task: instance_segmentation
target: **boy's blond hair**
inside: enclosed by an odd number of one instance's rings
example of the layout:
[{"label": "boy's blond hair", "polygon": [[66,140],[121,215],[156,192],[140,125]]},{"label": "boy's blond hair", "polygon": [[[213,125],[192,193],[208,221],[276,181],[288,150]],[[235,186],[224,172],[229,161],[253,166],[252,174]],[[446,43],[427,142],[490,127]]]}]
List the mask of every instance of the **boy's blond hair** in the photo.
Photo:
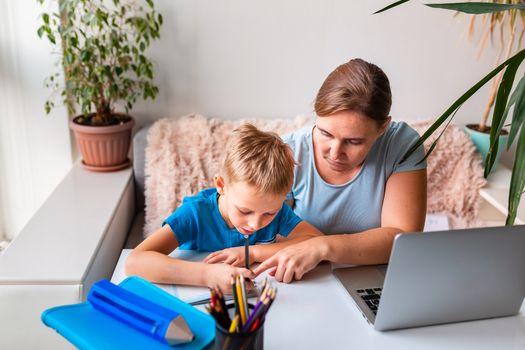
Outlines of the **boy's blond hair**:
[{"label": "boy's blond hair", "polygon": [[254,126],[250,124],[244,124],[234,130],[228,144],[227,151],[224,159],[222,169],[224,173],[226,181],[232,182],[245,182],[250,185],[255,187],[260,193],[278,195],[288,193],[292,187],[294,174],[293,173],[295,163],[292,152],[288,145],[284,143],[278,135],[272,132],[265,132],[258,129]]}]

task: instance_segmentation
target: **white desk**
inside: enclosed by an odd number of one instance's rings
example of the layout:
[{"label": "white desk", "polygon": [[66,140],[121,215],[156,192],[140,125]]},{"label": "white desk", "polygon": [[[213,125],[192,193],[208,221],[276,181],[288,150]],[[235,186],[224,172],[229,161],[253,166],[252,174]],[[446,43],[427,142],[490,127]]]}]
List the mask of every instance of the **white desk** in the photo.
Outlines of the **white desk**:
[{"label": "white desk", "polygon": [[[332,274],[330,264],[323,263],[301,280],[290,284],[277,283],[272,279],[279,292],[266,318],[264,344],[266,349],[318,349],[329,350],[344,349],[433,350],[470,350],[493,350],[497,349],[514,350],[525,350],[525,308],[522,304],[521,313],[516,316],[484,320],[384,332],[375,331],[366,321],[344,289]],[[121,280],[123,261],[118,262],[112,281],[117,282]]]}]

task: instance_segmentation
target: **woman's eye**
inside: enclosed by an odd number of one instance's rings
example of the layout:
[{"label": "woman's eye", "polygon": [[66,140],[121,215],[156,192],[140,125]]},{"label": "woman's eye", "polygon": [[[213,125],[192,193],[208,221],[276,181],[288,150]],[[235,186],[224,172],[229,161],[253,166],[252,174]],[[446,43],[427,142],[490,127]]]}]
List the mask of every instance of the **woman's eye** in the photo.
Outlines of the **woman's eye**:
[{"label": "woman's eye", "polygon": [[277,213],[265,213],[265,217],[266,216],[270,217],[275,215]]},{"label": "woman's eye", "polygon": [[362,143],[362,141],[351,140],[347,140],[346,139],[345,144],[356,145],[361,145]]},{"label": "woman's eye", "polygon": [[248,215],[252,212],[246,211],[245,211],[239,210],[240,213],[244,215]]}]

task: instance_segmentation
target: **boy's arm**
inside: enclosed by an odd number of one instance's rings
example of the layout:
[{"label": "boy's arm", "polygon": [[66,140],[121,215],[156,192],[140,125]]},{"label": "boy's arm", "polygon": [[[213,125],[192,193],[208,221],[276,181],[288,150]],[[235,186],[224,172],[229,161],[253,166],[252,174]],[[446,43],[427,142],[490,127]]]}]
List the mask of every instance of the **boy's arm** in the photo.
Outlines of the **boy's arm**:
[{"label": "boy's arm", "polygon": [[[303,220],[295,226],[288,236],[282,239],[278,239],[276,243],[264,244],[258,244],[250,246],[250,263],[261,262],[274,255],[276,252],[285,247],[308,239],[322,235],[322,233],[310,224]],[[204,262],[211,264],[222,262],[236,266],[244,266],[244,247],[234,247],[212,253],[205,258]]]},{"label": "boy's arm", "polygon": [[231,275],[241,275],[247,277],[253,277],[248,269],[240,268],[236,268],[225,264],[215,265],[211,265],[198,262],[192,262],[174,258],[168,256],[179,244],[174,234],[169,225],[166,225],[154,233],[133,250],[126,260],[125,271],[127,275],[135,275],[140,276],[154,283],[179,284],[214,287],[218,287],[225,292],[230,290],[230,279]]}]

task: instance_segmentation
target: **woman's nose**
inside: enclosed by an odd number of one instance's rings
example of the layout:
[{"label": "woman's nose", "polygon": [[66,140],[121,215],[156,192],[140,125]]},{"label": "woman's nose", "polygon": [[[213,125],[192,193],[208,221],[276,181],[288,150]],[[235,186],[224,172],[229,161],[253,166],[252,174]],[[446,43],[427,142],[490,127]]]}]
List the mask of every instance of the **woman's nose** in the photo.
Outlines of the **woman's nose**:
[{"label": "woman's nose", "polygon": [[341,145],[339,142],[335,141],[331,144],[330,151],[330,158],[333,160],[335,160],[339,158],[341,151]]}]

